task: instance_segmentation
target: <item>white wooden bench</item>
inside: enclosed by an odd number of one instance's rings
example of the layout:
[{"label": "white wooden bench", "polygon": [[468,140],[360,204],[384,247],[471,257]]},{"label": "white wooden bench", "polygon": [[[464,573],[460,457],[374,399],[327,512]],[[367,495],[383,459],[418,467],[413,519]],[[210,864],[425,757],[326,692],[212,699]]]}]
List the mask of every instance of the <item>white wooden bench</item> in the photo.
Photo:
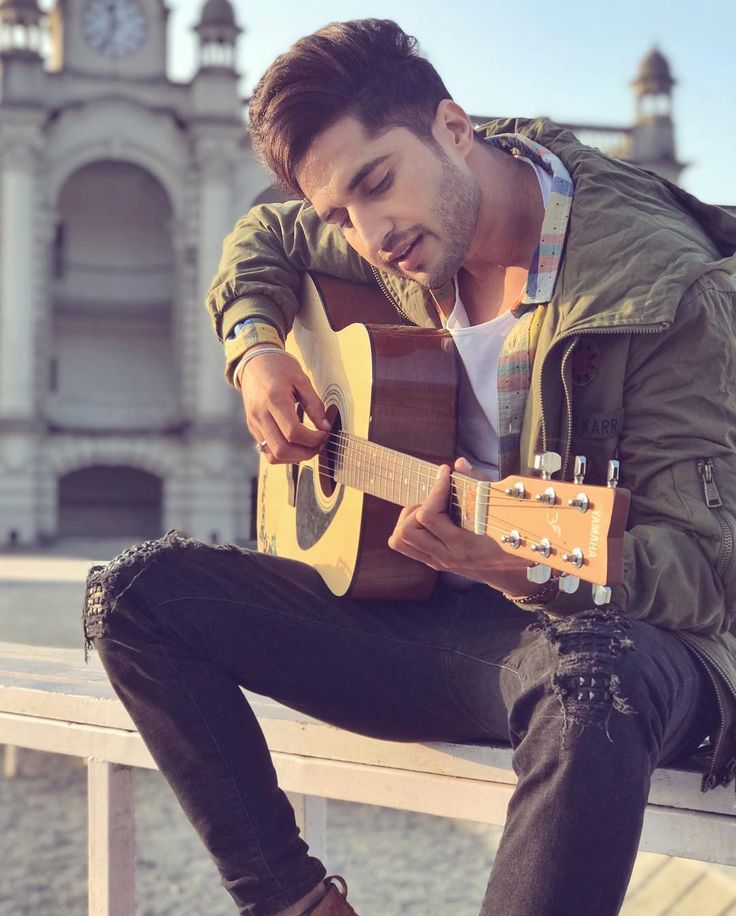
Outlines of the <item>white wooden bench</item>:
[{"label": "white wooden bench", "polygon": [[[89,916],[132,916],[135,911],[135,844],[132,769],[156,767],[133,723],[112,690],[95,653],[85,666],[81,651],[0,643],[0,744],[83,757],[88,760],[89,850]],[[325,799],[332,798],[502,825],[515,782],[509,748],[442,744],[406,745],[361,737],[332,727],[258,696],[249,695],[272,752],[282,788],[291,793],[300,823],[316,855],[324,854]],[[736,799],[732,789],[700,793],[700,773],[685,769],[659,769],[654,776],[640,849],[736,866]]]}]

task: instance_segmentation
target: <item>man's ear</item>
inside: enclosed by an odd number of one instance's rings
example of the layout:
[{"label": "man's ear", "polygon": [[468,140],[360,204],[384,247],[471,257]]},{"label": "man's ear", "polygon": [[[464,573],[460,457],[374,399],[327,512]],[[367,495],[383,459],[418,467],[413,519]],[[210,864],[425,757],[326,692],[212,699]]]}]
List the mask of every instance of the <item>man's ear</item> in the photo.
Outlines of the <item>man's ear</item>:
[{"label": "man's ear", "polygon": [[432,129],[434,137],[448,152],[453,151],[466,155],[472,148],[475,137],[472,122],[463,108],[451,99],[444,99],[438,104]]}]

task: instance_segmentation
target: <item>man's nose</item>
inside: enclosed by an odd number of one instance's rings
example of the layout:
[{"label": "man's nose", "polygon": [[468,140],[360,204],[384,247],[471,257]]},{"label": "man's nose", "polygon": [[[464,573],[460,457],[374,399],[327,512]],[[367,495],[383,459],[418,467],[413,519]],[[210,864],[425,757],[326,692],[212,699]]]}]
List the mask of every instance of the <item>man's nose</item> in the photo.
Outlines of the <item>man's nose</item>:
[{"label": "man's nose", "polygon": [[385,243],[392,233],[393,229],[393,223],[387,216],[368,210],[354,214],[351,218],[353,223],[365,246],[367,251],[375,255],[385,251]]}]

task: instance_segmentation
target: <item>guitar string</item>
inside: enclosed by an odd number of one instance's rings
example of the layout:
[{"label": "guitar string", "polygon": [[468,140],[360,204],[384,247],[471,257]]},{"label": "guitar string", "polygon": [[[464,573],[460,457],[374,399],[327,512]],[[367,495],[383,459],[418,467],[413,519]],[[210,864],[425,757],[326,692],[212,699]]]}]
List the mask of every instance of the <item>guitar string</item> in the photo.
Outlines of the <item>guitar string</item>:
[{"label": "guitar string", "polygon": [[[371,479],[390,485],[392,490],[399,490],[404,486],[412,488],[414,484],[419,485],[426,491],[428,485],[436,479],[434,471],[426,470],[426,467],[437,467],[413,458],[413,462],[426,464],[424,468],[407,471],[403,469],[398,472],[404,477],[403,483],[395,476],[391,478],[391,471],[397,471],[395,467],[379,465],[372,470]],[[497,505],[504,504],[515,497],[499,491],[497,487],[488,487],[491,496],[476,496],[476,502],[485,508],[492,504]],[[496,483],[489,481],[480,481],[458,472],[452,472],[455,488],[451,495],[457,502],[458,507],[463,508],[456,493],[459,486]],[[337,459],[348,457],[367,457],[376,458],[369,451],[350,455],[344,447],[339,446],[335,449],[326,449],[330,456]],[[516,507],[533,509],[540,508],[539,504],[518,502]],[[577,511],[576,507],[561,504],[557,510]],[[364,472],[355,469],[354,476],[366,481]],[[351,470],[339,466],[336,470],[350,474]]]},{"label": "guitar string", "polygon": [[[555,566],[562,572],[566,572],[567,568],[561,566],[555,562],[555,555],[561,557],[563,553],[569,552],[571,548],[550,539],[550,549],[553,555],[549,557],[539,556],[538,563]],[[486,534],[497,533],[501,535],[510,533],[508,525],[499,525],[497,519],[489,515],[486,520]],[[516,529],[522,539],[536,544],[535,538],[539,537],[538,533],[527,529],[523,526],[517,524]],[[587,578],[580,568],[571,567],[570,575],[576,575],[581,578]],[[348,486],[355,486],[360,489],[359,485],[349,480],[344,480],[343,483]],[[585,556],[584,561],[584,566],[591,566],[590,557]],[[462,512],[462,506],[455,497],[455,504]],[[598,560],[592,565],[598,565],[602,562]],[[531,505],[527,508],[540,508],[537,506]],[[506,501],[511,497],[505,497]]]},{"label": "guitar string", "polygon": [[[339,445],[331,451],[332,456],[336,458],[345,457],[347,449],[355,445],[355,438],[345,436],[343,433],[342,438],[347,445]],[[494,530],[498,532],[508,532],[507,526],[498,525],[498,519],[490,515],[487,519],[486,530]],[[365,440],[358,440],[358,448],[364,443],[368,447],[363,450],[362,455],[375,457],[377,451],[376,447],[370,448],[375,445]],[[537,533],[517,524],[516,528],[520,535],[529,540],[534,540],[531,536]],[[457,507],[462,513],[465,505],[461,502],[454,490],[451,494],[451,507]],[[422,470],[417,473],[417,484],[421,483],[420,478],[424,478],[429,482],[434,480],[434,475],[427,471]],[[379,467],[372,475],[374,480],[378,478],[380,483],[390,483],[389,479],[382,477],[383,468]],[[516,509],[524,508],[537,509],[542,507],[537,504],[526,504],[517,503]],[[476,501],[481,504],[481,508],[488,508],[492,501],[487,498],[481,498]],[[561,552],[568,549],[557,543],[550,541],[551,549]],[[454,471],[453,477],[459,476],[470,483],[475,484],[480,483],[473,478],[467,477],[467,475],[459,475]],[[500,494],[497,503],[507,503],[509,499],[514,499],[506,494]],[[429,463],[422,461],[411,456],[406,456],[406,458],[410,458],[412,462],[428,465]],[[346,479],[344,481],[348,486],[359,486],[356,482]],[[574,507],[561,506],[557,508],[573,511]],[[385,450],[400,458],[402,453]],[[384,469],[390,473],[390,466]],[[393,456],[389,454],[385,457],[389,459]],[[386,447],[378,446],[378,450]],[[365,482],[363,479],[363,484],[365,487]],[[419,492],[416,497],[419,498]]]},{"label": "guitar string", "polygon": [[[388,482],[386,475],[393,469],[390,464],[385,467],[381,466],[380,455],[370,448],[360,451],[362,444],[360,439],[356,447],[354,440],[345,438],[346,444],[339,444],[333,448],[323,449],[320,455],[329,454],[332,458],[351,457],[366,457],[379,462],[374,472],[374,477],[383,477]],[[408,470],[408,485],[413,484],[412,478],[416,478],[416,483],[425,485],[435,483],[437,466],[410,456],[403,456],[399,453],[388,450],[393,453],[386,456],[388,463],[395,456],[402,460],[408,460],[421,466],[417,470]],[[491,484],[488,488],[489,496],[479,496],[478,500],[484,507],[493,504],[497,505],[507,503],[509,499],[516,499],[493,485],[497,481],[479,481],[467,475],[454,471],[450,473],[455,482],[466,481],[470,484]],[[518,508],[539,508],[538,504],[528,504],[518,501]],[[575,508],[562,503],[557,510],[579,511]],[[405,469],[401,469],[400,474],[406,474]],[[561,483],[571,486],[567,481]],[[394,488],[400,488],[400,483]],[[551,486],[556,482],[550,481]]]}]

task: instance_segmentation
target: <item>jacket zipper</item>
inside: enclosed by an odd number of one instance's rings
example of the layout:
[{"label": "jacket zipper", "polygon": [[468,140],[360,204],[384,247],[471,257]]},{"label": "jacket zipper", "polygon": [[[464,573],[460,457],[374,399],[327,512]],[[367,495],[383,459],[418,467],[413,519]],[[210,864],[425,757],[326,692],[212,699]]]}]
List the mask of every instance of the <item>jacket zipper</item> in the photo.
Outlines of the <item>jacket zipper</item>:
[{"label": "jacket zipper", "polygon": [[[734,535],[730,525],[719,509],[723,505],[717,485],[715,470],[715,460],[711,458],[702,458],[697,460],[697,468],[702,480],[705,506],[712,511],[721,528],[723,540],[717,564],[717,571],[721,576],[732,562],[734,549]],[[704,655],[694,643],[689,640],[685,634],[674,633],[678,638],[688,646],[698,656],[708,672],[714,687],[719,707],[720,721],[709,772],[704,774],[701,786],[703,792],[718,786],[718,773],[720,761],[720,752],[725,736],[725,713],[721,693],[722,688],[715,677],[710,666],[716,669],[725,683],[730,686],[730,681],[716,661]],[[728,767],[722,781],[726,785],[731,774]]]},{"label": "jacket zipper", "polygon": [[[561,363],[561,371],[562,385],[565,398],[567,415],[567,429],[561,478],[566,479],[568,472],[568,464],[572,449],[572,430],[573,426],[572,417],[572,394],[566,381],[565,372],[565,367],[575,349],[575,344],[574,342],[565,349]],[[543,419],[543,405],[541,405]]]},{"label": "jacket zipper", "polygon": [[[622,326],[615,328],[595,328],[568,332],[563,334],[554,341],[545,356],[545,362],[552,349],[564,340],[579,336],[597,334],[650,334],[659,333],[668,327],[668,323],[664,322],[658,325],[643,326]],[[542,381],[544,377],[544,363],[540,372],[540,379],[537,394],[540,405],[542,436],[542,450],[547,452],[547,434],[544,410],[544,395]],[[561,468],[566,469],[569,462],[572,438],[572,417],[570,412],[568,434]],[[562,382],[568,408],[571,412],[572,404],[572,399],[563,377]]]},{"label": "jacket zipper", "polygon": [[411,319],[406,312],[404,312],[398,302],[387,288],[379,273],[375,267],[370,266],[379,287],[385,296],[397,312],[411,325],[417,326],[417,322]]},{"label": "jacket zipper", "polygon": [[721,527],[722,535],[722,544],[717,563],[717,572],[722,576],[728,568],[732,560],[734,551],[734,534],[730,524],[719,509],[723,504],[718,490],[715,472],[715,462],[713,458],[700,458],[697,463],[698,472],[703,482],[705,505],[710,509]]},{"label": "jacket zipper", "polygon": [[[689,640],[686,634],[672,630],[673,635],[696,655],[704,666],[713,685],[718,704],[720,721],[713,752],[710,769],[703,777],[701,783],[701,791],[705,792],[716,787],[719,782],[718,775],[720,751],[725,737],[726,729],[726,718],[722,695],[722,687],[710,667],[717,669],[724,683],[730,685],[730,681],[721,667],[712,659],[704,654],[697,645]],[[722,784],[727,785],[729,778],[727,773]]]}]

